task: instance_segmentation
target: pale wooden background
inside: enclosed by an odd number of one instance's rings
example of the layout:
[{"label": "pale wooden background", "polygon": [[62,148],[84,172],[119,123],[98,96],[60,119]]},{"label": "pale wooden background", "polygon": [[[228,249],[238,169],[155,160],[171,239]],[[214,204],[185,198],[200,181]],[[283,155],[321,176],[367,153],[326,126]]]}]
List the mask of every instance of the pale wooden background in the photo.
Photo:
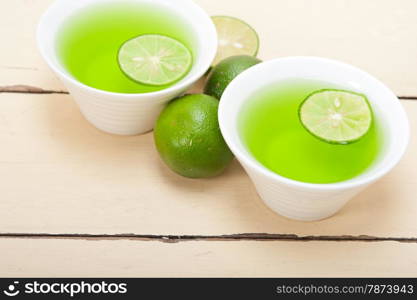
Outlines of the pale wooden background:
[{"label": "pale wooden background", "polygon": [[152,134],[132,137],[121,137],[105,134],[95,129],[84,120],[63,86],[42,61],[35,45],[35,28],[40,15],[52,0],[1,0],[0,8],[0,276],[342,276],[417,276],[417,157],[416,135],[413,130],[417,124],[417,2],[413,0],[263,0],[251,1],[229,0],[195,0],[211,15],[233,15],[249,22],[261,35],[261,59],[292,55],[314,55],[335,58],[357,65],[384,81],[400,96],[409,116],[412,128],[412,138],[409,150],[400,165],[387,176],[354,199],[336,216],[319,222],[307,223],[291,221],[275,214],[264,206],[241,167],[235,162],[222,177],[205,180],[190,180],[175,175],[161,163],[153,147]]}]

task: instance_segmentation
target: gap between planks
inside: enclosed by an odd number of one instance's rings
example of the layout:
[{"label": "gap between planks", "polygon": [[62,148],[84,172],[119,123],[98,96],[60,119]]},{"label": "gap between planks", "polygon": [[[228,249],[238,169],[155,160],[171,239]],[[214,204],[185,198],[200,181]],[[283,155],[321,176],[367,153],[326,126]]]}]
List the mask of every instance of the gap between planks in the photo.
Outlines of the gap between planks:
[{"label": "gap between planks", "polygon": [[[62,90],[53,90],[45,89],[28,85],[10,85],[6,86],[0,86],[0,94],[3,93],[11,93],[30,94],[69,94],[69,92]],[[396,96],[401,100],[417,100],[417,96]]]},{"label": "gap between planks", "polygon": [[9,85],[7,86],[0,86],[0,94],[3,93],[12,93],[31,94],[70,94],[66,91],[60,90],[48,90],[28,85]]},{"label": "gap between planks", "polygon": [[125,240],[154,241],[168,243],[174,243],[190,241],[287,241],[300,242],[319,241],[330,242],[328,241],[339,242],[387,242],[387,241],[403,243],[417,243],[417,237],[384,237],[364,235],[359,235],[355,236],[351,235],[324,236],[318,235],[301,236],[294,234],[284,234],[254,233],[231,234],[223,235],[168,235],[124,234],[60,234],[38,233],[0,233],[0,238],[9,238],[42,239],[64,239],[87,240]]}]

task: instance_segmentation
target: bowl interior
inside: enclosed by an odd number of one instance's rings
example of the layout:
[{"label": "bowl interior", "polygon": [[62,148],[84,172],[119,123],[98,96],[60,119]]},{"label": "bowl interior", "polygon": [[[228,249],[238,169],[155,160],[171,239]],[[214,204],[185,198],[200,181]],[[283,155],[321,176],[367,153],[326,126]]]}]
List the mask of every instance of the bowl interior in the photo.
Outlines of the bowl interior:
[{"label": "bowl interior", "polygon": [[[121,0],[128,2],[142,2],[160,6],[173,11],[177,15],[181,17],[192,28],[195,54],[193,66],[189,73],[179,82],[174,86],[181,85],[186,85],[202,76],[210,66],[216,54],[217,48],[217,35],[216,30],[209,16],[198,6],[190,0],[178,0],[174,1],[166,0]],[[108,2],[113,3],[119,0],[74,0],[70,1],[62,0],[57,0],[50,6],[41,19],[38,28],[38,45],[43,56],[50,66],[55,71],[67,79],[74,81],[82,85],[68,73],[61,63],[56,50],[56,35],[60,29],[60,25],[69,17],[90,5],[101,4]],[[163,91],[172,89],[171,87]]]},{"label": "bowl interior", "polygon": [[328,186],[338,186],[364,183],[364,181],[371,181],[384,174],[398,162],[406,148],[409,136],[409,127],[407,117],[397,97],[385,85],[375,78],[363,71],[347,64],[332,60],[314,57],[290,57],[277,59],[259,64],[240,74],[226,89],[221,99],[219,111],[219,121],[223,136],[231,149],[246,168],[246,166],[254,168],[268,176],[291,183],[298,183],[302,185],[324,185],[303,183],[282,177],[262,166],[259,162],[255,160],[245,147],[240,137],[238,125],[238,118],[242,105],[248,100],[249,96],[263,87],[290,78],[299,78],[323,81],[345,89],[363,93],[367,95],[376,117],[381,125],[384,136],[384,143],[377,161],[365,172],[358,176],[349,180],[338,183],[324,184]]}]

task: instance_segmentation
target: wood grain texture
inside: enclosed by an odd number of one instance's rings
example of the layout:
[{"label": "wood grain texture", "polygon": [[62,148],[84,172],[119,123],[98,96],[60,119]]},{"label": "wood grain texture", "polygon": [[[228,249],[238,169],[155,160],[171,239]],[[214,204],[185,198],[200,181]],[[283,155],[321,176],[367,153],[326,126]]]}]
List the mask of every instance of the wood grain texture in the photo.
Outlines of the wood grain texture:
[{"label": "wood grain texture", "polygon": [[375,243],[335,242],[188,242],[173,244],[154,242],[118,241],[71,240],[0,239],[1,254],[0,259],[0,277],[14,277],[24,275],[28,277],[44,276],[49,277],[71,277],[75,276],[88,277],[259,277],[308,277],[312,276],[327,277],[417,277],[417,244],[403,244],[392,242]]},{"label": "wood grain texture", "polygon": [[[85,121],[69,95],[59,94],[66,90],[38,55],[35,36],[36,25],[41,14],[53,0],[5,0],[0,3],[0,162],[0,276],[172,276],[176,277],[311,276],[331,277],[336,276],[417,276],[416,244],[417,232],[417,203],[415,193],[417,182],[417,137],[413,129],[410,147],[403,161],[388,175],[355,198],[336,216],[319,222],[305,223],[288,220],[275,214],[263,205],[247,176],[235,161],[222,177],[203,180],[190,180],[175,175],[162,164],[153,146],[152,134],[133,137],[120,137],[102,133]],[[417,42],[416,1],[372,0],[290,0],[228,1],[194,0],[212,15],[232,15],[246,20],[259,32],[261,40],[260,58],[267,59],[291,55],[318,55],[342,60],[363,68],[387,83],[398,95],[417,96]],[[283,238],[288,234],[290,239],[312,236],[319,241],[300,242],[288,241],[241,241],[238,236],[256,239],[257,233],[264,233]],[[212,239],[165,243],[165,236],[203,236],[210,237],[227,234],[233,237],[229,241]],[[126,235],[119,238],[49,238],[51,234],[69,234]],[[412,239],[412,242],[348,242],[349,236],[362,238]],[[413,128],[417,127],[417,101],[403,101]],[[24,234],[41,234],[39,238],[6,238],[5,233]],[[320,235],[345,240],[337,242],[320,240]],[[130,239],[129,234],[152,237]]]},{"label": "wood grain texture", "polygon": [[[102,133],[85,121],[69,95],[41,95],[3,94],[0,98],[0,158],[0,188],[2,196],[0,203],[0,233],[75,233],[100,234],[215,235],[243,233],[272,233],[306,235],[367,235],[383,237],[417,237],[415,189],[417,182],[416,136],[414,135],[407,155],[394,171],[350,202],[342,211],[332,218],[318,222],[306,223],[288,220],[277,215],[264,206],[249,179],[238,163],[234,162],[224,175],[216,178],[196,180],[183,178],[171,172],[160,160],[155,150],[151,133],[142,136],[122,137]],[[403,101],[414,128],[417,124],[417,101]]]},{"label": "wood grain texture", "polygon": [[[413,38],[417,29],[415,14],[417,2],[413,0],[402,0],[400,5],[395,0],[315,0],[268,0],[250,1],[230,0],[224,1],[194,0],[212,15],[231,15],[244,19],[254,27],[259,33],[261,41],[260,57],[264,59],[294,55],[310,55],[330,57],[354,64],[375,75],[385,82],[399,95],[417,95],[417,39]],[[63,86],[46,66],[37,51],[35,33],[36,26],[41,14],[53,0],[6,0],[0,2],[0,34],[2,38],[2,46],[0,50],[0,86],[18,84],[34,86],[47,90],[64,90]]]}]

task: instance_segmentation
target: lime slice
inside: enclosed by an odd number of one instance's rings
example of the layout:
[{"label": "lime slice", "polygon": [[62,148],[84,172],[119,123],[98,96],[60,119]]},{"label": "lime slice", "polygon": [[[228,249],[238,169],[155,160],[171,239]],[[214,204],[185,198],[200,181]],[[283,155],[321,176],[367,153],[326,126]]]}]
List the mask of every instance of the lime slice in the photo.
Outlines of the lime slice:
[{"label": "lime slice", "polygon": [[216,27],[218,35],[218,52],[213,64],[214,65],[227,57],[239,55],[245,55],[256,56],[259,48],[259,40],[258,35],[252,27],[243,21],[234,17],[224,16],[213,16],[212,19]]},{"label": "lime slice", "polygon": [[185,45],[174,39],[163,35],[150,34],[136,37],[125,42],[119,49],[118,58],[119,66],[124,73],[133,80],[143,84],[154,85],[164,85],[172,83],[184,77],[189,70],[192,64],[192,55]]},{"label": "lime slice", "polygon": [[299,111],[300,120],[303,125],[310,133],[318,138],[330,143],[345,144],[351,143],[360,139],[368,132],[372,124],[372,113],[371,108],[365,95],[360,94],[348,91],[338,90],[319,90],[308,96],[300,106]]}]

